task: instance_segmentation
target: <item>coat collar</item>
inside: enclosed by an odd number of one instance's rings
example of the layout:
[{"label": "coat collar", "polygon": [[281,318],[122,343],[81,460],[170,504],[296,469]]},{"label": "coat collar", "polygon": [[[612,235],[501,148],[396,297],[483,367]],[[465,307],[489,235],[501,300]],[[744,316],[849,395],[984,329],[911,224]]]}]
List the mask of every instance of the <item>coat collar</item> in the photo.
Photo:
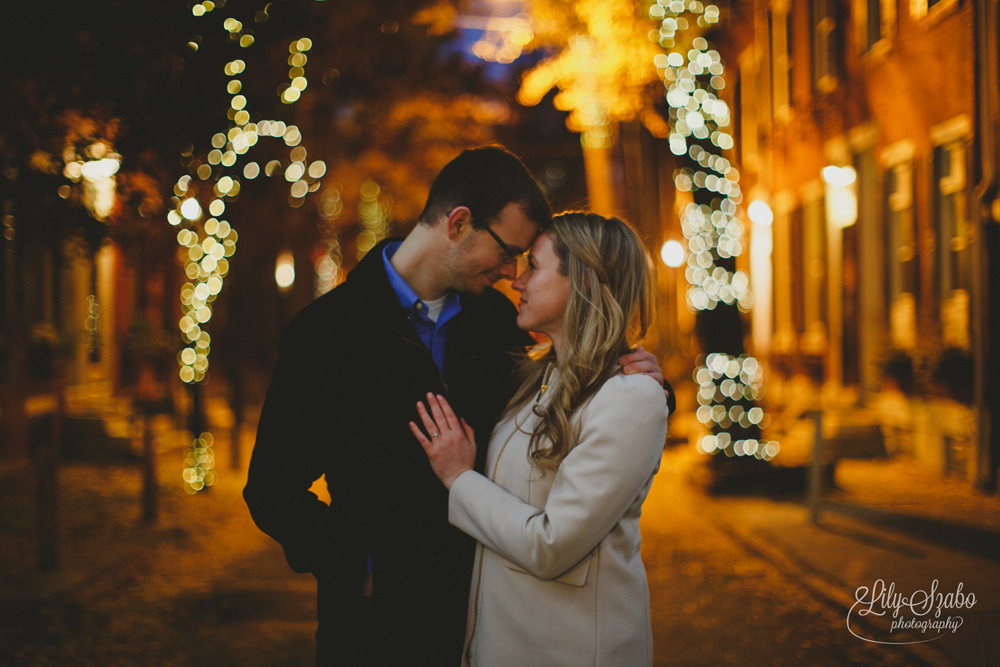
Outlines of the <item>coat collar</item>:
[{"label": "coat collar", "polygon": [[[385,239],[372,248],[348,274],[345,283],[357,290],[360,297],[365,301],[382,304],[394,303],[401,316],[406,319],[402,308],[399,304],[399,299],[388,278],[383,261],[383,254],[385,247],[391,243],[403,241],[403,237],[393,237]],[[483,300],[483,296],[464,293],[459,292],[459,297],[463,313],[468,308],[475,310]],[[396,310],[387,308],[369,309],[375,311],[396,313]]]},{"label": "coat collar", "polygon": [[388,278],[382,257],[385,247],[390,243],[402,240],[398,237],[384,240],[371,249],[348,274],[342,287],[352,293],[356,303],[353,308],[353,316],[369,323],[368,330],[377,331],[394,331],[405,338],[419,342],[419,336],[408,319]]}]

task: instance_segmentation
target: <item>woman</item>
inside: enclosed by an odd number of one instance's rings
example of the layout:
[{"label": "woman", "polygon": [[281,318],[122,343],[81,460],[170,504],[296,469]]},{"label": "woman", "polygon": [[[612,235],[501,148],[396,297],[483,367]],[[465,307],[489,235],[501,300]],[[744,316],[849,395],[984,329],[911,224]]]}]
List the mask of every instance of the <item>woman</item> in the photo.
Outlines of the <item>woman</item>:
[{"label": "woman", "polygon": [[547,335],[552,344],[542,359],[525,361],[518,369],[524,380],[492,434],[484,476],[473,471],[475,449],[472,428],[456,417],[443,397],[428,394],[428,407],[417,405],[429,438],[412,421],[409,426],[430,457],[432,467],[449,491],[449,521],[480,542],[472,584],[465,656],[465,664],[526,666],[649,665],[653,661],[648,589],[639,550],[641,507],[659,465],[666,433],[667,413],[663,389],[649,376],[621,374],[617,360],[645,334],[651,299],[650,262],[636,233],[622,221],[584,213],[557,215],[550,230],[540,236],[531,249],[528,267],[512,285],[520,294],[518,326]]}]

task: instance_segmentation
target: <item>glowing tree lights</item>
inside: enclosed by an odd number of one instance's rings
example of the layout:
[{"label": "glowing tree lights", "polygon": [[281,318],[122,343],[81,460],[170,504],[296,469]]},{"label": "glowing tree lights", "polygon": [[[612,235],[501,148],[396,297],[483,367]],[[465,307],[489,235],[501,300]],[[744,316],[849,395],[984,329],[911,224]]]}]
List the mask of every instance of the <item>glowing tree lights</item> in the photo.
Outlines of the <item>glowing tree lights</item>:
[{"label": "glowing tree lights", "polygon": [[[674,175],[675,188],[687,199],[680,221],[689,250],[686,254],[687,304],[695,311],[699,338],[708,356],[695,375],[701,385],[699,418],[713,431],[698,446],[705,454],[724,454],[724,458],[770,460],[777,451],[777,443],[760,441],[760,432],[768,420],[755,402],[763,397],[759,363],[744,351],[742,315],[754,305],[748,274],[737,268],[736,260],[744,251],[746,231],[740,216],[743,199],[738,168],[723,154],[734,147],[730,106],[720,94],[726,85],[723,58],[704,36],[721,20],[718,6],[693,0],[584,0],[569,3],[551,0],[530,0],[526,5],[533,19],[525,30],[525,49],[548,48],[553,52],[525,73],[518,94],[519,103],[535,105],[554,88],[559,88],[552,104],[569,113],[567,127],[581,134],[591,209],[605,214],[618,213],[612,194],[608,152],[614,138],[614,124],[638,118],[654,136],[665,139],[680,164]],[[669,118],[660,115],[664,87]]]},{"label": "glowing tree lights", "polygon": [[364,228],[359,235],[356,244],[360,255],[367,252],[386,236],[391,215],[391,203],[385,196],[381,195],[381,188],[375,181],[368,179],[362,183],[360,190],[360,201],[358,207],[358,213]]},{"label": "glowing tree lights", "polygon": [[553,100],[554,107],[568,112],[567,127],[581,136],[590,209],[605,215],[616,215],[618,211],[612,181],[611,151],[616,123],[639,118],[655,136],[664,136],[666,125],[661,117],[653,111],[654,87],[659,83],[655,68],[636,64],[649,62],[661,49],[647,38],[649,24],[636,0],[580,0],[570,3],[559,0],[534,0],[528,3],[535,20],[526,36],[525,48],[553,48],[555,52],[524,74],[517,101],[528,106],[538,104],[554,87],[559,89]]},{"label": "glowing tree lights", "polygon": [[736,456],[750,456],[764,460],[771,460],[777,453],[779,448],[776,442],[750,437],[734,440],[730,432],[734,425],[746,431],[755,428],[765,428],[769,423],[769,418],[760,407],[745,405],[764,397],[761,368],[757,360],[747,354],[736,357],[720,353],[713,353],[706,356],[705,364],[694,373],[699,386],[697,397],[699,405],[697,416],[700,422],[713,428],[716,433],[702,437],[697,444],[699,451],[709,455],[716,451],[729,452]]},{"label": "glowing tree lights", "polygon": [[687,43],[679,38],[695,25],[701,32],[719,22],[719,7],[692,0],[660,0],[649,9],[650,18],[660,21],[660,28],[649,35],[668,52],[657,54],[653,60],[663,78],[670,117],[669,148],[683,161],[674,178],[676,189],[691,196],[682,213],[681,225],[689,250],[685,276],[689,284],[686,302],[697,314],[697,330],[704,349],[711,351],[693,375],[699,385],[697,417],[713,432],[700,438],[698,449],[704,454],[771,460],[778,453],[779,443],[761,440],[760,433],[770,420],[755,403],[764,397],[760,363],[744,352],[743,327],[740,311],[748,311],[753,302],[747,274],[737,269],[735,260],[743,251],[744,226],[740,218],[742,197],[738,170],[722,153],[734,147],[730,109],[719,93],[725,86],[725,68],[720,55],[702,35]]},{"label": "glowing tree lights", "polygon": [[314,268],[316,275],[314,296],[319,297],[329,291],[338,284],[341,278],[341,268],[343,260],[338,235],[336,231],[336,223],[344,208],[339,188],[331,186],[322,194],[319,209],[320,221],[318,225],[320,235],[322,240],[314,259]]},{"label": "glowing tree lights", "polygon": [[[169,212],[168,220],[171,225],[183,227],[177,237],[188,281],[182,288],[181,296],[184,312],[179,324],[183,338],[189,345],[178,354],[180,378],[187,383],[198,383],[206,377],[211,338],[202,328],[212,317],[212,304],[222,288],[239,235],[224,218],[227,203],[237,199],[241,189],[240,175],[247,180],[253,180],[262,174],[266,177],[281,176],[290,184],[289,204],[294,207],[301,206],[304,197],[320,187],[319,179],[327,172],[323,161],[307,161],[307,150],[301,144],[302,137],[298,127],[274,120],[250,121],[246,97],[241,94],[242,84],[237,77],[246,71],[244,60],[237,59],[225,64],[225,72],[230,78],[226,91],[232,96],[228,114],[232,123],[228,131],[215,134],[206,161],[195,169],[195,177],[201,181],[213,181],[206,193],[209,199],[206,213],[199,200],[198,184],[191,175],[183,175],[175,186],[175,209]],[[262,170],[257,162],[249,161],[239,170],[237,162],[264,138],[280,139],[290,150],[287,167],[277,160],[269,161]],[[305,87],[304,60],[296,60],[291,73],[295,75],[291,84],[278,93],[282,101],[289,104],[298,99],[298,93],[289,95],[289,90],[302,91]],[[312,46],[311,40],[304,38],[292,42],[289,49],[292,56],[300,56]],[[238,21],[227,19],[224,26],[231,34],[241,28]],[[240,37],[240,45],[245,47],[251,44]]]},{"label": "glowing tree lights", "polygon": [[[190,160],[193,173],[180,177],[174,187],[173,209],[168,214],[168,224],[180,228],[177,234],[178,251],[187,279],[179,292],[183,312],[178,324],[185,345],[177,356],[180,380],[194,386],[206,379],[208,373],[211,337],[206,328],[212,317],[214,302],[222,290],[239,234],[225,218],[227,204],[237,199],[241,190],[241,179],[252,180],[260,176],[282,178],[289,184],[289,205],[298,208],[309,193],[320,189],[320,179],[326,172],[326,164],[320,160],[309,161],[299,128],[279,120],[262,120],[252,122],[241,78],[248,68],[242,59],[235,59],[225,64],[226,92],[231,96],[227,114],[229,129],[214,135],[204,162]],[[201,433],[192,441],[183,475],[186,490],[192,494],[214,483],[215,475],[211,470],[214,459],[211,433]],[[304,69],[312,42],[309,38],[292,40],[288,48],[289,82],[277,90],[283,104],[294,104],[308,85]],[[281,140],[289,150],[288,161],[271,160],[263,168],[255,161],[242,161],[262,139]],[[252,46],[255,41],[251,31],[235,18],[225,18],[222,25],[231,40],[243,49]],[[221,1],[196,3],[192,11],[195,16],[204,16],[226,4]],[[256,15],[256,23],[267,21],[266,9]],[[197,50],[198,42],[191,41],[192,49]],[[194,149],[184,154],[190,157]]]}]

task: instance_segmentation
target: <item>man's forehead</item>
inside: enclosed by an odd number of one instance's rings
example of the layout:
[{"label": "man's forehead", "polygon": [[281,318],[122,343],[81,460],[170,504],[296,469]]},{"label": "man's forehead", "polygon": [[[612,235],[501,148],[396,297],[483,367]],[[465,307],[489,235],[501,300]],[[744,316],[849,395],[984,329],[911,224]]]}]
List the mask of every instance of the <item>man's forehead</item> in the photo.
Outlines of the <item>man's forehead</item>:
[{"label": "man's forehead", "polygon": [[528,252],[533,246],[536,240],[540,237],[543,232],[541,226],[536,223],[532,222],[529,227],[525,230],[526,232],[522,238],[515,237],[509,244],[514,249],[523,252]]},{"label": "man's forehead", "polygon": [[515,202],[510,202],[500,213],[497,217],[493,228],[498,229],[502,228],[514,235],[509,243],[520,245],[526,250],[542,231],[542,226],[527,215],[523,207]]}]

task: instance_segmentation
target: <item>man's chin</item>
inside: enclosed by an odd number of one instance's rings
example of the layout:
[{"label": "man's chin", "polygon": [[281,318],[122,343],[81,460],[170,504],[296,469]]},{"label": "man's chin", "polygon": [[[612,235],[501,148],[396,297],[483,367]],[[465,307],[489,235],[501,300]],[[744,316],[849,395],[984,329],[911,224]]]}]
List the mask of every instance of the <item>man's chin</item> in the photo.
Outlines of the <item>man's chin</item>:
[{"label": "man's chin", "polygon": [[468,285],[468,283],[457,288],[456,289],[458,292],[475,296],[481,295],[493,285],[491,284],[473,283]]},{"label": "man's chin", "polygon": [[503,279],[503,275],[495,278],[487,276],[484,279],[485,282],[479,285],[479,292],[476,294],[481,294],[491,288],[495,287],[498,282]]}]

